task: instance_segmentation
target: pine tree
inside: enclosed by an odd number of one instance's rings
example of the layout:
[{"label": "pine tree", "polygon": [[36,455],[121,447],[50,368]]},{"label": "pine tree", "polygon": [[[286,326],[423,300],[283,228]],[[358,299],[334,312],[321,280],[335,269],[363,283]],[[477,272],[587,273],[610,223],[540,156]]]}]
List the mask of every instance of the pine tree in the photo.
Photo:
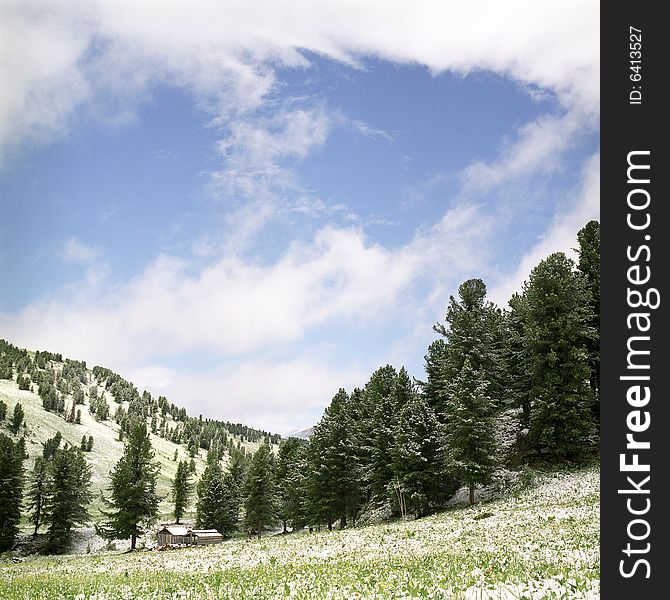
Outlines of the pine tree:
[{"label": "pine tree", "polygon": [[593,219],[578,232],[579,252],[578,271],[584,280],[584,285],[588,298],[589,311],[586,317],[588,328],[585,333],[585,338],[584,342],[590,369],[590,382],[592,393],[591,412],[595,426],[599,427],[600,417],[600,404],[599,400],[600,380],[600,224]]},{"label": "pine tree", "polygon": [[6,417],[7,413],[7,407],[6,403],[0,400],[0,421],[4,421]]},{"label": "pine tree", "polygon": [[14,407],[13,414],[10,423],[10,431],[16,435],[18,432],[24,421],[24,412],[23,408],[21,404],[17,402]]},{"label": "pine tree", "polygon": [[172,496],[174,504],[174,514],[176,522],[178,525],[188,504],[192,489],[190,478],[191,473],[187,461],[183,460],[178,463],[177,469],[172,488]]},{"label": "pine tree", "polygon": [[352,442],[356,448],[355,452],[360,471],[362,501],[372,500],[376,502],[382,502],[388,499],[388,487],[394,478],[390,449],[393,439],[393,431],[402,400],[408,396],[405,391],[399,391],[410,382],[404,374],[399,385],[399,375],[390,364],[374,372],[362,391],[354,390],[349,404],[350,408],[353,436]]},{"label": "pine tree", "polygon": [[101,511],[108,520],[101,526],[96,528],[99,534],[107,539],[131,539],[131,550],[135,550],[137,537],[143,535],[144,531],[143,525],[153,522],[157,514],[160,499],[156,493],[156,484],[160,466],[153,461],[154,455],[145,422],[138,420],[131,425],[123,455],[110,474],[111,478],[109,494],[110,498],[104,500],[109,509]]},{"label": "pine tree", "polygon": [[448,417],[446,424],[446,455],[447,469],[455,473],[469,488],[469,504],[474,504],[475,498],[474,493],[476,485],[486,483],[489,479],[495,464],[495,437],[492,404],[487,392],[489,385],[481,371],[474,370],[467,357],[459,374],[449,383],[444,391]]},{"label": "pine tree", "polygon": [[14,443],[11,438],[0,432],[0,552],[11,549],[14,544],[17,533],[21,515],[21,503],[23,490],[24,476],[23,466],[24,454],[18,443]]},{"label": "pine tree", "polygon": [[576,274],[573,262],[562,253],[556,253],[543,260],[532,272],[523,289],[527,304],[527,321],[525,327],[525,337],[529,355],[530,387],[532,399],[529,422],[529,441],[533,450],[557,459],[574,457],[586,448],[588,436],[594,431],[590,410],[593,401],[589,378],[591,372],[585,340],[588,336],[589,322],[588,295],[585,290],[583,279]]},{"label": "pine tree", "polygon": [[244,488],[245,496],[244,506],[245,510],[245,528],[249,531],[255,531],[260,538],[264,529],[276,522],[275,495],[275,489],[270,449],[267,444],[262,444],[253,456],[246,475]]},{"label": "pine tree", "polygon": [[49,469],[44,505],[43,523],[47,526],[47,548],[49,552],[58,553],[65,551],[71,543],[72,529],[75,525],[82,525],[88,522],[90,518],[87,507],[91,499],[90,485],[91,475],[91,467],[87,463],[80,449],[70,446],[65,448],[57,450]]},{"label": "pine tree", "polygon": [[35,457],[33,470],[30,476],[26,499],[28,503],[28,522],[34,526],[33,536],[37,536],[38,530],[42,523],[43,509],[47,475],[48,471],[48,461],[41,457]]},{"label": "pine tree", "polygon": [[400,510],[401,497],[404,506],[400,512],[413,512],[419,516],[424,516],[430,513],[434,506],[449,498],[458,488],[456,481],[445,473],[445,466],[441,450],[444,444],[444,428],[423,395],[415,393],[402,408],[394,432],[394,439],[391,449],[395,479],[391,483],[393,501]]},{"label": "pine tree", "polygon": [[60,431],[57,431],[53,438],[49,438],[46,442],[43,443],[43,452],[42,454],[44,459],[47,460],[53,459],[56,451],[59,448],[62,437]]},{"label": "pine tree", "polygon": [[312,458],[312,466],[310,470],[310,492],[313,512],[331,528],[334,520],[339,519],[341,528],[347,527],[349,518],[355,522],[362,499],[362,494],[359,479],[359,469],[353,432],[354,427],[351,418],[351,401],[344,389],[340,389],[330,403],[310,440],[310,448],[308,453]]},{"label": "pine tree", "polygon": [[197,486],[198,499],[196,507],[196,524],[199,529],[215,529],[224,536],[231,535],[237,524],[237,506],[235,500],[236,485],[231,474],[224,474],[219,460],[215,458],[214,454],[208,454],[208,463]]},{"label": "pine tree", "polygon": [[508,302],[509,310],[505,315],[505,344],[502,356],[503,360],[503,368],[506,384],[504,390],[504,397],[508,406],[521,409],[521,423],[524,428],[528,428],[529,424],[532,396],[531,392],[530,347],[526,339],[526,329],[528,322],[528,309],[525,295],[515,293]]},{"label": "pine tree", "polygon": [[439,419],[444,413],[444,406],[442,406],[442,395],[440,391],[445,385],[446,370],[444,363],[446,359],[447,347],[445,340],[441,338],[434,341],[429,345],[427,353],[424,357],[424,363],[427,380],[420,384],[425,396],[426,401],[428,405]]},{"label": "pine tree", "polygon": [[275,479],[277,487],[277,517],[281,521],[283,529],[283,534],[287,532],[288,524],[292,522],[293,518],[297,511],[295,505],[300,499],[296,497],[295,481],[293,475],[298,459],[299,447],[301,444],[300,440],[291,437],[281,442],[275,464]]},{"label": "pine tree", "polygon": [[89,435],[86,446],[86,452],[91,452],[93,447],[94,441],[94,439],[92,435]]},{"label": "pine tree", "polygon": [[489,393],[497,406],[503,394],[502,387],[501,357],[503,346],[503,314],[493,303],[485,301],[487,290],[485,283],[480,279],[471,279],[462,283],[458,288],[459,298],[450,297],[444,324],[436,324],[433,329],[446,338],[446,344],[441,362],[440,376],[442,385],[458,376],[467,358],[473,369],[482,373],[489,383]]}]

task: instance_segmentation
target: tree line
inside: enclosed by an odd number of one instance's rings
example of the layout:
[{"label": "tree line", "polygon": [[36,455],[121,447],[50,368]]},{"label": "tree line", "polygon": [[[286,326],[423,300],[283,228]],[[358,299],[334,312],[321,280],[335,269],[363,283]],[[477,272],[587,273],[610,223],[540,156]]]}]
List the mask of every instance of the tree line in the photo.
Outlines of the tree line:
[{"label": "tree line", "polygon": [[[255,438],[263,442],[251,458],[238,450],[222,432],[219,422],[183,417],[180,437],[188,445],[192,435],[207,449],[207,465],[197,484],[192,481],[193,470],[186,461],[179,462],[171,496],[177,523],[195,501],[197,528],[214,528],[227,536],[240,529],[260,536],[268,527],[281,526],[284,531],[309,527],[355,526],[364,510],[374,506],[387,506],[395,516],[422,516],[438,509],[462,486],[467,487],[469,503],[474,503],[476,486],[488,483],[501,460],[499,433],[503,417],[512,415],[515,424],[513,447],[517,461],[576,461],[597,451],[599,430],[599,278],[600,226],[593,220],[578,232],[577,263],[559,251],[542,260],[531,272],[520,293],[514,294],[504,310],[486,300],[487,288],[481,279],[467,279],[449,300],[444,321],[433,326],[437,337],[425,354],[425,381],[414,380],[405,369],[388,365],[378,368],[363,387],[337,391],[308,441],[291,438],[282,441],[275,455],[269,444],[277,438],[263,433]],[[118,397],[131,398],[128,410],[122,413],[125,451],[112,473],[99,533],[107,538],[130,539],[132,548],[156,517],[160,499],[156,494],[157,469],[149,437],[157,413],[174,411],[172,406],[145,393],[141,396],[114,374],[98,371],[99,380]],[[46,449],[39,468],[44,468],[44,504],[30,503],[31,522],[45,524],[52,549],[57,547],[74,525],[87,518],[87,465],[80,448]],[[10,502],[12,489],[21,489],[25,449],[5,435],[1,436],[0,523],[5,546],[15,533],[21,509]],[[57,494],[56,482],[77,482],[82,495]],[[54,506],[61,501],[71,508],[60,512],[63,520],[53,524]],[[36,460],[28,497],[34,501],[38,483]],[[70,380],[78,376],[75,364]]]}]

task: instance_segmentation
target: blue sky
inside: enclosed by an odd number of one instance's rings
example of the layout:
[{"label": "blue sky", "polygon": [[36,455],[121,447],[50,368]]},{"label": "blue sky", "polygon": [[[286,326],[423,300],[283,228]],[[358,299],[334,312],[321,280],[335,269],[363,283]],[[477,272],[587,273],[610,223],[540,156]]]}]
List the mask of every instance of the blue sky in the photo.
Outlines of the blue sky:
[{"label": "blue sky", "polygon": [[482,277],[493,300],[503,307],[540,259],[552,252],[574,248],[577,229],[599,214],[598,3],[566,2],[558,10],[524,2],[496,3],[427,2],[419,9],[410,3],[357,2],[355,22],[348,2],[325,3],[318,13],[309,2],[246,3],[197,1],[193,3],[117,2],[11,3],[3,5],[2,80],[12,84],[0,102],[0,335],[24,347],[52,350],[113,369],[155,394],[162,394],[195,414],[240,421],[284,434],[313,424],[339,387],[362,386],[373,369],[389,362],[421,379],[425,349],[434,338],[431,325],[442,318],[449,296],[466,277]]}]

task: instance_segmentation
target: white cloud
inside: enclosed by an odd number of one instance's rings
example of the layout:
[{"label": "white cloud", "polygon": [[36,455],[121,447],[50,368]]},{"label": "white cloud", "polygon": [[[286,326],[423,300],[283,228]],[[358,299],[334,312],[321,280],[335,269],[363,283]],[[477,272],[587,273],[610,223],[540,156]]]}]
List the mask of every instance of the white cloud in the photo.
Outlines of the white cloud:
[{"label": "white cloud", "polygon": [[64,242],[59,254],[65,261],[80,264],[89,265],[95,261],[99,254],[99,250],[86,244],[77,238],[75,237],[70,237]]},{"label": "white cloud", "polygon": [[532,269],[542,260],[554,252],[564,252],[569,256],[576,259],[576,254],[571,250],[577,247],[577,232],[589,221],[593,219],[599,220],[600,194],[600,156],[597,152],[584,165],[580,183],[571,202],[558,213],[539,243],[523,256],[516,269],[513,273],[509,273],[490,290],[489,297],[500,306],[507,306],[507,302],[514,292],[520,292]]},{"label": "white cloud", "polygon": [[[191,414],[202,414],[210,418],[239,422],[274,432],[284,434],[314,425],[321,416],[323,410],[341,386],[350,390],[366,381],[370,374],[361,369],[349,368],[340,368],[306,355],[281,361],[250,360],[231,366],[219,368],[208,374],[174,374],[170,381],[159,387],[148,388],[171,399],[178,398],[188,406]],[[132,381],[157,382],[154,378],[145,380],[140,377]]]},{"label": "white cloud", "polygon": [[272,201],[277,191],[298,190],[299,186],[292,171],[282,165],[286,159],[303,159],[313,150],[324,143],[331,126],[331,118],[322,107],[310,110],[304,109],[282,110],[269,117],[241,118],[234,120],[227,126],[231,133],[217,144],[217,149],[223,160],[223,167],[212,175],[216,187],[228,197]]},{"label": "white cloud", "polygon": [[354,64],[359,57],[372,56],[403,63],[424,65],[434,72],[449,70],[464,74],[477,70],[489,70],[511,77],[533,91],[539,88],[555,93],[564,104],[590,113],[597,110],[599,95],[599,3],[573,0],[549,5],[528,0],[509,2],[424,2],[341,1],[315,4],[310,0],[242,2],[146,0],[142,2],[110,0],[82,2],[75,0],[51,3],[7,2],[2,5],[0,80],[10,83],[0,102],[0,142],[5,151],[10,145],[64,132],[75,110],[89,100],[142,94],[151,83],[170,83],[190,89],[218,123],[228,123],[231,117],[257,109],[276,84],[275,66],[306,67],[302,49]]},{"label": "white cloud", "polygon": [[[311,358],[309,346],[277,363],[253,356],[268,347],[289,348],[320,326],[336,327],[380,319],[390,324],[399,312],[409,319],[435,321],[462,276],[477,276],[489,259],[488,235],[504,230],[502,211],[482,208],[481,199],[535,173],[560,168],[562,152],[585,130],[595,129],[599,98],[599,4],[574,0],[549,4],[527,0],[478,2],[344,1],[315,3],[311,0],[272,1],[166,0],[65,0],[61,2],[4,2],[0,8],[0,81],[8,82],[0,96],[0,165],[7,162],[12,150],[64,136],[73,119],[91,115],[117,126],[132,122],[135,109],[160,85],[178,86],[189,92],[221,134],[217,149],[221,162],[212,179],[230,203],[226,241],[204,241],[197,247],[198,261],[162,255],[124,286],[103,285],[90,279],[30,305],[17,314],[0,315],[0,328],[13,342],[33,348],[45,348],[106,366],[153,364],[131,372],[139,384],[167,392],[192,412],[222,403],[220,416],[287,431],[311,424],[315,403],[323,405],[341,385],[362,383],[361,373]],[[315,102],[278,101],[278,68],[307,69],[305,50],[360,67],[368,56],[462,74],[485,69],[514,79],[533,96],[554,95],[563,106],[562,115],[542,117],[523,126],[492,163],[474,163],[462,173],[462,190],[455,205],[438,222],[417,232],[408,244],[392,250],[371,243],[361,229],[321,228],[311,240],[294,243],[270,265],[244,259],[239,249],[270,220],[284,213],[335,210],[304,193],[292,167],[321,147],[332,130],[347,119]],[[491,296],[503,305],[537,262],[552,251],[572,247],[576,230],[598,213],[598,157],[585,168],[582,190],[513,274],[495,284]],[[235,364],[206,377],[152,363],[197,350],[235,359]],[[71,237],[60,251],[63,259],[93,266],[99,252]],[[386,133],[356,121],[350,123],[362,133],[391,141]],[[403,354],[396,339],[393,356]],[[221,388],[221,399],[211,394]]]},{"label": "white cloud", "polygon": [[[161,254],[145,271],[121,287],[88,281],[66,288],[58,295],[33,303],[17,314],[0,315],[0,328],[15,342],[28,347],[51,348],[105,364],[143,360],[156,355],[173,356],[193,350],[207,350],[231,357],[302,340],[314,327],[336,323],[364,323],[387,318],[395,310],[417,307],[412,284],[421,279],[438,277],[447,284],[478,261],[474,248],[487,225],[484,219],[474,219],[473,208],[452,210],[437,226],[419,233],[408,245],[392,251],[371,243],[360,229],[321,228],[310,242],[294,242],[276,262],[264,266],[237,256],[220,256],[203,267],[196,262]],[[81,254],[85,253],[74,240],[70,245]]]},{"label": "white cloud", "polygon": [[467,196],[486,193],[493,188],[528,175],[540,172],[547,173],[561,168],[561,155],[578,136],[586,131],[593,131],[597,124],[591,115],[585,115],[577,109],[560,116],[544,116],[521,127],[517,133],[517,138],[506,143],[494,163],[473,162],[462,172],[463,188],[462,195]]}]

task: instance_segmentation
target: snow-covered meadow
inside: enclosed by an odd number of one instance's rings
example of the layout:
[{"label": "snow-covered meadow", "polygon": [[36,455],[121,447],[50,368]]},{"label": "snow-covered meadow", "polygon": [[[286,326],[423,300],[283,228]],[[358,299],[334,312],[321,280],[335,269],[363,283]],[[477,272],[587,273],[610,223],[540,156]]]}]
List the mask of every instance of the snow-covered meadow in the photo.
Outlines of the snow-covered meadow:
[{"label": "snow-covered meadow", "polygon": [[32,598],[120,599],[141,598],[235,598],[446,598],[481,599],[599,598],[599,472],[596,466],[586,469],[535,475],[533,483],[502,498],[468,508],[461,506],[422,520],[373,525],[341,531],[305,532],[252,540],[232,540],[219,545],[161,552],[109,553],[55,557],[32,557],[19,564],[0,563],[0,597],[10,600]]}]

